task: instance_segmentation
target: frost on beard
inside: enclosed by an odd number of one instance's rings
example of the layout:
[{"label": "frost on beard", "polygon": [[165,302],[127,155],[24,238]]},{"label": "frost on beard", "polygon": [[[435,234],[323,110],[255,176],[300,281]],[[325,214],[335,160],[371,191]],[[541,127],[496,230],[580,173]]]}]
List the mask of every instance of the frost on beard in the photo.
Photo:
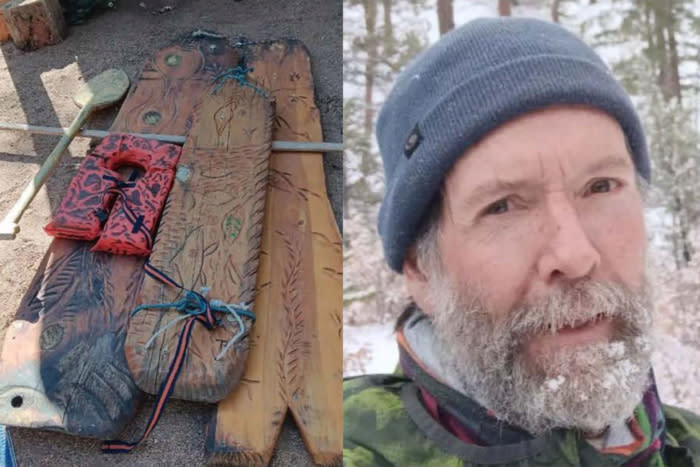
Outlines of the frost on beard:
[{"label": "frost on beard", "polygon": [[566,378],[562,375],[559,375],[555,378],[551,378],[546,380],[544,384],[546,388],[550,391],[557,391],[561,385],[565,382]]}]

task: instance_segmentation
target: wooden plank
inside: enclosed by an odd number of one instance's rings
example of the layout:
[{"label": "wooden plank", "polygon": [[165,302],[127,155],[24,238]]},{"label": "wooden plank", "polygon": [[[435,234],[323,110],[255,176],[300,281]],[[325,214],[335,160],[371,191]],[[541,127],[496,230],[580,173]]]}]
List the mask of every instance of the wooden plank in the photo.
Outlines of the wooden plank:
[{"label": "wooden plank", "polygon": [[[250,87],[242,87],[235,81],[228,81],[214,96],[208,88],[196,112],[194,125],[184,146],[179,165],[179,173],[170,192],[150,259],[151,264],[188,289],[199,291],[203,287],[209,288],[208,297],[232,304],[245,303],[252,307],[255,294],[271,145],[273,106],[270,100]],[[248,356],[249,340],[247,336],[227,350],[219,360],[215,359],[241,327],[231,316],[216,313],[222,325],[210,331],[200,324],[194,328],[187,355],[172,394],[174,398],[215,403],[226,397],[239,382]],[[182,314],[176,311],[143,310],[130,319],[125,348],[128,363],[137,385],[146,392],[156,394],[168,374],[184,323],[169,327],[149,344],[152,337],[162,328]],[[173,302],[182,297],[182,291],[146,276],[139,303],[158,303]],[[250,329],[251,320],[245,318],[246,329]]]},{"label": "wooden plank", "polygon": [[59,0],[12,0],[2,5],[2,14],[6,26],[15,45],[19,48],[27,50],[32,50],[61,42],[67,33],[67,27]]},{"label": "wooden plank", "polygon": [[[268,465],[288,407],[292,413],[313,461],[321,465],[340,464],[342,444],[342,250],[342,244],[327,196],[321,154],[272,153],[271,165],[255,311],[258,319],[253,330],[249,361],[240,388],[220,403],[208,429],[206,448],[210,463],[227,462],[237,465]],[[313,84],[308,53],[299,41],[285,41],[252,46],[243,52],[254,69],[253,77],[275,97],[277,115],[273,138],[302,141],[322,140],[319,112],[314,103]]]},{"label": "wooden plank", "polygon": [[[128,313],[134,307],[143,277],[143,261],[137,258],[90,252],[91,243],[54,239],[21,303],[14,320],[7,330],[0,362],[0,424],[54,429],[76,435],[100,438],[116,436],[133,415],[141,393],[131,378],[123,351]],[[216,51],[223,54],[225,42],[203,39],[177,47],[178,58],[166,58],[174,52],[172,48],[159,52],[146,66],[138,82],[133,86],[112,127],[116,131],[152,132],[155,108],[159,113],[160,127],[172,134],[185,134],[198,97],[181,90],[202,88],[200,82],[209,82],[212,76],[207,64],[224,59]],[[177,65],[159,68],[157,64],[166,59]],[[183,74],[178,66],[199,63]],[[230,53],[226,60],[235,61]]]},{"label": "wooden plank", "polygon": [[237,61],[236,51],[227,46],[226,40],[209,37],[186,38],[181,42],[176,43],[162,49],[147,61],[136,84],[131,88],[112,128],[116,131],[124,131],[137,132],[132,128],[141,128],[143,133],[158,134],[187,135],[191,128],[193,119],[193,110],[203,94],[204,88],[210,86],[214,76]]}]

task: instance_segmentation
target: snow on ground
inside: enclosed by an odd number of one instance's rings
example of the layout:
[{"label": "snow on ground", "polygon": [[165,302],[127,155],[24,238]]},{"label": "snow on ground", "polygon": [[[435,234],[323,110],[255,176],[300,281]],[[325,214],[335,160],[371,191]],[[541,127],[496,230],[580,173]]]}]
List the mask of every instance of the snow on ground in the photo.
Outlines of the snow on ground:
[{"label": "snow on ground", "polygon": [[343,329],[344,371],[344,377],[362,374],[392,373],[398,362],[398,349],[393,332],[394,323],[391,321],[383,324],[375,323],[356,326],[346,324]]},{"label": "snow on ground", "polygon": [[652,362],[659,392],[663,403],[678,406],[692,411],[700,414],[700,387],[697,383],[700,379],[700,350],[690,346],[683,344],[673,337],[666,335],[659,335],[656,339],[655,351],[652,357]]}]

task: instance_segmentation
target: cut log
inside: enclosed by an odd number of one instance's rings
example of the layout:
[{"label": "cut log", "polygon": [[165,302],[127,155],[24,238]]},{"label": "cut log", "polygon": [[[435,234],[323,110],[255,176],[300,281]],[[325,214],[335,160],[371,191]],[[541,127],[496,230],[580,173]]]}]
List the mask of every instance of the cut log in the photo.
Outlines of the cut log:
[{"label": "cut log", "polygon": [[19,48],[26,50],[34,50],[49,45],[53,45],[62,41],[66,34],[67,30],[59,0],[11,0],[4,4],[1,9],[5,23],[15,45]]},{"label": "cut log", "polygon": [[[244,303],[252,309],[255,294],[268,175],[273,116],[272,102],[253,88],[240,86],[237,81],[228,81],[214,95],[208,88],[196,111],[194,125],[184,146],[178,169],[179,173],[170,192],[150,259],[151,264],[187,289],[200,292],[203,287],[208,290],[208,298],[231,304]],[[215,403],[227,396],[239,382],[248,356],[249,340],[247,336],[227,349],[227,344],[240,330],[239,323],[230,315],[215,313],[222,325],[210,330],[202,325],[195,326],[185,358],[171,397],[188,400]],[[144,309],[130,319],[125,347],[126,357],[137,385],[148,393],[157,394],[168,373],[185,321],[170,327],[151,341],[154,335],[172,321],[183,316],[180,312]],[[183,291],[146,276],[139,303],[153,304],[174,302],[182,296]],[[243,318],[248,331],[252,322]]]},{"label": "cut log", "polygon": [[0,43],[8,40],[11,38],[9,30],[7,27],[4,17],[2,13],[2,6],[10,0],[0,0]]},{"label": "cut log", "polygon": [[[71,434],[105,439],[116,436],[132,418],[141,394],[130,375],[123,350],[128,315],[135,305],[143,278],[143,261],[138,258],[91,252],[92,243],[55,239],[51,244],[7,331],[0,361],[0,424],[53,429]],[[192,113],[204,86],[210,86],[212,75],[204,65],[214,65],[219,60],[236,61],[231,55],[224,57],[217,52],[225,41],[202,39],[164,49],[148,62],[138,80],[132,87],[112,127],[113,131],[152,133],[157,131],[185,135],[189,129]]]},{"label": "cut log", "polygon": [[[257,321],[253,329],[249,360],[240,387],[218,405],[217,411],[208,427],[206,447],[209,462],[239,465],[268,465],[287,411],[291,411],[313,461],[320,465],[339,465],[341,461],[342,437],[342,243],[327,196],[321,154],[273,153],[270,164],[270,173],[255,310]],[[254,69],[253,77],[258,85],[270,90],[275,98],[277,115],[273,138],[302,141],[320,141],[322,137],[319,112],[315,104],[309,57],[303,45],[297,41],[279,41],[266,44],[252,45],[241,51]]]}]

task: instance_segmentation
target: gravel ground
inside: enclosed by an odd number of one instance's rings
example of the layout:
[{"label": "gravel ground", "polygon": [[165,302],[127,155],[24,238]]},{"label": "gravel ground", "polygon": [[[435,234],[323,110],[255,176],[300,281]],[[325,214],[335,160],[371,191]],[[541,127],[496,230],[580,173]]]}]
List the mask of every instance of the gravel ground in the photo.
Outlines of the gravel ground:
[{"label": "gravel ground", "polygon": [[[131,78],[141,69],[146,58],[181,35],[201,27],[234,37],[242,34],[253,40],[293,37],[302,40],[310,51],[316,89],[316,101],[321,113],[325,141],[337,142],[342,140],[342,60],[341,56],[342,6],[340,1],[289,0],[282,2],[259,0],[145,0],[141,1],[117,1],[118,9],[94,14],[85,25],[70,27],[69,36],[60,44],[29,53],[20,52],[9,42],[0,47],[0,121],[50,126],[68,126],[77,113],[72,97],[81,84],[107,68],[123,68]],[[100,455],[98,441],[73,437],[58,433],[18,428],[11,430],[20,466],[68,465],[124,465],[145,466],[200,465],[204,463],[204,430],[215,406],[172,401],[168,405],[161,421],[145,445],[132,454],[123,456]],[[17,240],[0,244],[0,341],[50,242],[42,229],[60,202],[68,184],[88,147],[88,139],[75,139],[46,187],[41,190],[22,219],[22,231]],[[0,216],[4,216],[45,157],[57,143],[59,138],[0,132]],[[294,424],[288,419],[284,427],[272,465],[283,466],[311,465]],[[341,223],[342,195],[342,161],[340,153],[324,156],[328,193],[337,221]],[[116,112],[112,109],[97,114],[87,126],[93,128],[108,128]],[[137,431],[143,428],[154,400],[147,397],[131,429]],[[150,13],[167,5],[175,7],[172,11],[157,15]]]}]

